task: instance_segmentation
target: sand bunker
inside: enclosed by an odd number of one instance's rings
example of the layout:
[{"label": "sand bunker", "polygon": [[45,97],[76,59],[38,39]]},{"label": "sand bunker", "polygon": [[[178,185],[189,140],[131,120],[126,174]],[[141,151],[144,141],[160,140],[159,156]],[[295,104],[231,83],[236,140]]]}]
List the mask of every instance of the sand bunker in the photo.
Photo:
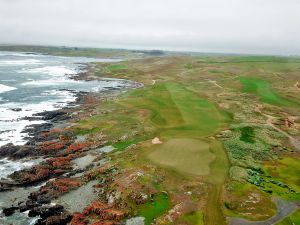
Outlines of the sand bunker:
[{"label": "sand bunker", "polygon": [[152,144],[162,144],[163,143],[158,137],[154,137],[156,138],[152,139]]}]

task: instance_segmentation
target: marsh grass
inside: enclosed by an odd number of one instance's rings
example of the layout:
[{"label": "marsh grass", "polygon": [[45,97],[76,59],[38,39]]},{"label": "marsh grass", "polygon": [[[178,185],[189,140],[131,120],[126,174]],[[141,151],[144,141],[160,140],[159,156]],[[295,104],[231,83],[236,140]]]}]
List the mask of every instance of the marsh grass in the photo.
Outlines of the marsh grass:
[{"label": "marsh grass", "polygon": [[166,212],[166,210],[170,208],[170,200],[167,194],[163,193],[159,193],[161,194],[156,194],[153,198],[153,200],[149,201],[138,208],[137,214],[144,217],[145,219],[145,225],[150,225],[153,221],[153,220],[161,215]]}]

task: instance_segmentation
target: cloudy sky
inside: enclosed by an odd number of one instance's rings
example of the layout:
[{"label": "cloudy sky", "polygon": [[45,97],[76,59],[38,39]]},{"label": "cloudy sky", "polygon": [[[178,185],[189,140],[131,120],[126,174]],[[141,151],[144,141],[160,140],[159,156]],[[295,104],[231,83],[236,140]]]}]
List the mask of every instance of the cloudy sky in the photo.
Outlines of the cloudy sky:
[{"label": "cloudy sky", "polygon": [[108,47],[139,49],[153,49],[182,50],[206,52],[281,54],[300,54],[300,0],[0,0],[0,44],[24,44]]}]

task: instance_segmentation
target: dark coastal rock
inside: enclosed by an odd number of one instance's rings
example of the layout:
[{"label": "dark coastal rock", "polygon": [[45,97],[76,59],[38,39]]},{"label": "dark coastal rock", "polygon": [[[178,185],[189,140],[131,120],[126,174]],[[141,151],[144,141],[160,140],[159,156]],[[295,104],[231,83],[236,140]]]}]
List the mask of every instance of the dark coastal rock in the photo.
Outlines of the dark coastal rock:
[{"label": "dark coastal rock", "polygon": [[23,111],[22,110],[22,108],[12,108],[11,110],[15,112]]},{"label": "dark coastal rock", "polygon": [[17,204],[19,204],[19,210],[20,212],[24,212],[30,210],[34,208],[37,208],[42,206],[46,204],[50,204],[51,200],[49,199],[41,199],[38,201],[35,199],[30,199],[30,195],[28,198],[29,198],[25,203],[21,202]]},{"label": "dark coastal rock", "polygon": [[17,160],[15,159],[20,159],[31,156],[37,155],[37,149],[33,146],[27,145],[23,145],[25,146],[20,146],[19,150],[12,154],[11,157],[11,158]]},{"label": "dark coastal rock", "polygon": [[3,211],[2,211],[5,216],[9,216],[15,213],[16,210],[18,210],[18,207],[10,207],[8,208],[4,208]]},{"label": "dark coastal rock", "polygon": [[16,146],[10,143],[5,145],[1,147],[0,148],[0,156],[1,158],[8,157],[12,155],[17,152],[20,148],[20,146]]},{"label": "dark coastal rock", "polygon": [[44,206],[40,206],[32,208],[29,212],[28,216],[30,217],[34,217],[39,216],[43,218],[48,217],[53,215],[57,215],[64,211],[64,207],[61,205],[56,205],[52,206],[46,205]]},{"label": "dark coastal rock", "polygon": [[26,145],[20,146],[16,146],[10,143],[1,147],[0,148],[0,158],[2,158],[6,157],[14,160],[24,158],[30,156],[36,155],[36,150],[34,146]]},{"label": "dark coastal rock", "polygon": [[3,187],[0,183],[0,192],[10,191],[13,190],[13,187],[9,186],[5,186],[5,184]]},{"label": "dark coastal rock", "polygon": [[72,216],[69,212],[65,211],[64,207],[61,205],[53,205],[55,206],[47,205],[42,205],[31,208],[28,215],[30,217],[35,217],[39,216],[41,218],[34,224],[39,225],[63,225],[67,224],[72,220]]},{"label": "dark coastal rock", "polygon": [[3,192],[11,190],[16,186],[20,184],[14,181],[8,180],[0,180],[0,192]]},{"label": "dark coastal rock", "polygon": [[51,123],[44,123],[42,124],[34,124],[26,127],[22,132],[23,133],[27,133],[31,136],[33,136],[29,138],[32,139],[36,139],[35,135],[37,135],[41,133],[42,132],[44,132],[50,130],[53,126],[53,124]]},{"label": "dark coastal rock", "polygon": [[53,111],[38,113],[33,116],[40,116],[42,120],[52,121],[53,122],[57,121],[61,121],[69,119],[68,113],[63,111],[64,110],[55,110],[57,111]]},{"label": "dark coastal rock", "polygon": [[44,219],[39,219],[36,223],[35,225],[65,225],[69,223],[72,219],[72,215],[71,214],[67,212],[64,212],[58,215],[55,215],[48,217]]}]

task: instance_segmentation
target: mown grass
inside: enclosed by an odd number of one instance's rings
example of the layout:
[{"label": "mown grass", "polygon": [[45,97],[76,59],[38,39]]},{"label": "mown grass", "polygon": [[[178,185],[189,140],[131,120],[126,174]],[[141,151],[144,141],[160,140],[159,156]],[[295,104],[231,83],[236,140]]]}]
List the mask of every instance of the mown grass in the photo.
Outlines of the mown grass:
[{"label": "mown grass", "polygon": [[204,217],[202,212],[192,212],[185,214],[181,216],[180,221],[182,221],[188,224],[189,225],[204,225]]},{"label": "mown grass", "polygon": [[111,64],[106,67],[108,71],[112,73],[117,72],[119,71],[128,69],[127,65],[123,64]]},{"label": "mown grass", "polygon": [[162,136],[170,137],[179,136],[181,137],[188,136],[204,137],[213,134],[231,119],[226,113],[219,110],[215,105],[210,103],[208,100],[201,98],[198,94],[186,89],[183,85],[174,83],[164,83],[142,89],[136,90],[130,94],[129,98],[124,101],[124,104],[133,106],[139,108],[145,109],[150,111],[150,121],[160,132]]},{"label": "mown grass", "polygon": [[273,105],[284,106],[290,106],[290,107],[294,106],[298,106],[298,104],[297,103],[290,100],[282,97],[273,90],[270,83],[268,81],[260,79],[249,77],[239,77],[240,82],[244,85],[242,89],[243,92],[247,93],[251,93],[255,94],[259,97],[262,102],[268,103]]},{"label": "mown grass", "polygon": [[151,161],[164,167],[168,167],[179,172],[191,175],[206,175],[210,174],[210,163],[214,160],[216,156],[210,152],[210,148],[209,144],[201,140],[194,139],[180,138],[172,139],[161,145],[152,146],[153,150],[149,153],[148,157]]},{"label": "mown grass", "polygon": [[213,104],[207,100],[203,98],[201,98],[198,94],[187,89],[182,85],[178,84],[170,83],[165,86],[169,92],[173,102],[177,108],[179,112],[184,123],[181,127],[186,133],[188,129],[189,130],[194,131],[198,136],[205,136],[212,135],[225,125],[224,124],[230,120],[229,116],[224,112],[220,110]]}]

